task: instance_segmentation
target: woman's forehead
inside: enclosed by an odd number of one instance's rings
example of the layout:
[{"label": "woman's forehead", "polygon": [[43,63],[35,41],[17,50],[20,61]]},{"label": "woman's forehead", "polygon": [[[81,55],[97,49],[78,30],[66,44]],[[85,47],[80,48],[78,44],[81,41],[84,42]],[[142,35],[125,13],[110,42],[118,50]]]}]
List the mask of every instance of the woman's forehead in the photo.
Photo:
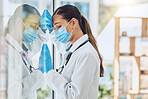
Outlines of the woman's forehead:
[{"label": "woman's forehead", "polygon": [[55,15],[51,18],[53,18],[53,23],[56,23],[62,21],[63,19],[61,15]]},{"label": "woman's forehead", "polygon": [[29,15],[26,20],[26,21],[30,23],[34,23],[38,24],[40,19],[40,17],[35,15]]},{"label": "woman's forehead", "polygon": [[66,19],[62,19],[64,18],[60,15],[54,15],[53,18],[53,25],[60,24],[68,22],[67,21]]}]

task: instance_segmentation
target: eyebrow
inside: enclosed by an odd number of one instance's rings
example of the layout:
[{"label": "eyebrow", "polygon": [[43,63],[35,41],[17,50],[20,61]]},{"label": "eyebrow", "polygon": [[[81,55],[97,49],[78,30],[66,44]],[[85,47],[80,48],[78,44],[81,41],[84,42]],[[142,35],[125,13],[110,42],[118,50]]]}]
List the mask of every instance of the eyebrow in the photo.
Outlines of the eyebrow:
[{"label": "eyebrow", "polygon": [[53,25],[59,24],[61,22],[57,22]]}]

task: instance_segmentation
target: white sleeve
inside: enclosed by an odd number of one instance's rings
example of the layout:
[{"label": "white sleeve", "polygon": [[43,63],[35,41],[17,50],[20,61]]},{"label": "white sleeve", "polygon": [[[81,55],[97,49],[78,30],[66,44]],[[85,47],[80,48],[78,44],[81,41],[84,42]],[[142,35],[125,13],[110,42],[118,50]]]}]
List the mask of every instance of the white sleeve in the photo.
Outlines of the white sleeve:
[{"label": "white sleeve", "polygon": [[[8,61],[7,67],[8,65],[8,74],[7,78],[8,76],[7,81],[7,89],[8,87],[7,92],[7,99],[22,99],[22,82],[21,84],[22,80],[21,76],[22,77],[21,71],[17,71],[16,69],[18,69],[16,65],[14,65],[14,59],[13,61],[14,57],[13,59],[9,54],[7,57],[8,58],[7,63]],[[20,64],[19,66],[21,67]]]},{"label": "white sleeve", "polygon": [[27,76],[22,80],[22,94],[23,98],[28,97],[26,96],[30,96],[30,94],[31,94],[41,87],[45,82],[45,79],[43,74],[38,70],[37,70],[33,72]]},{"label": "white sleeve", "polygon": [[75,69],[71,78],[71,82],[69,82],[61,75],[60,75],[56,72],[52,70],[48,72],[47,76],[46,80],[47,78],[47,84],[58,94],[62,97],[63,97],[67,99],[86,99],[87,94],[92,83],[95,73],[95,71],[97,63],[96,58],[90,53],[84,53],[84,54],[77,58]]}]

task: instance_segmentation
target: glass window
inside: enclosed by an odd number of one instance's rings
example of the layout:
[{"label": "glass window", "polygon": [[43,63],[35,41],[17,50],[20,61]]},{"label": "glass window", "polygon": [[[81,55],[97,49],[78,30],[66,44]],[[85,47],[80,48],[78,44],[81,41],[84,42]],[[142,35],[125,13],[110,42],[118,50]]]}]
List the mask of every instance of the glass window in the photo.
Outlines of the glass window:
[{"label": "glass window", "polygon": [[61,6],[62,5],[70,4],[75,6],[79,9],[82,14],[83,16],[84,14],[84,16],[88,21],[89,19],[89,3],[85,3],[77,2],[61,2]]},{"label": "glass window", "polygon": [[[45,9],[49,9],[48,10],[52,15],[53,7],[53,0],[44,0],[44,2],[40,0],[1,0],[0,3],[0,20],[1,24],[0,28],[0,43],[1,41],[0,48],[0,98],[15,99],[22,99],[22,97],[27,98],[32,98],[37,96],[38,99],[47,99],[45,98],[51,99],[51,91],[52,91],[49,86],[44,84],[42,78],[39,73],[34,72],[34,70],[38,68],[41,49],[44,42],[42,37],[40,33],[41,33],[40,24],[39,25],[40,18],[44,10]],[[52,50],[52,47],[50,47],[51,43],[49,41],[48,46],[49,44],[49,49]],[[25,38],[29,36],[29,39]]]}]

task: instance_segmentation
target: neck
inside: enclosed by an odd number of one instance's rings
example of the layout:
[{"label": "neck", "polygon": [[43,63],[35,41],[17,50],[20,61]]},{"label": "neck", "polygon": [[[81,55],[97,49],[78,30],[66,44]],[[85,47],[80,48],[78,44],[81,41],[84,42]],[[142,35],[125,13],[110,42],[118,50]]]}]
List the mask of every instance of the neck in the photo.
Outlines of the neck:
[{"label": "neck", "polygon": [[81,29],[79,29],[75,31],[73,39],[71,41],[72,45],[73,44],[80,38],[84,35]]}]

